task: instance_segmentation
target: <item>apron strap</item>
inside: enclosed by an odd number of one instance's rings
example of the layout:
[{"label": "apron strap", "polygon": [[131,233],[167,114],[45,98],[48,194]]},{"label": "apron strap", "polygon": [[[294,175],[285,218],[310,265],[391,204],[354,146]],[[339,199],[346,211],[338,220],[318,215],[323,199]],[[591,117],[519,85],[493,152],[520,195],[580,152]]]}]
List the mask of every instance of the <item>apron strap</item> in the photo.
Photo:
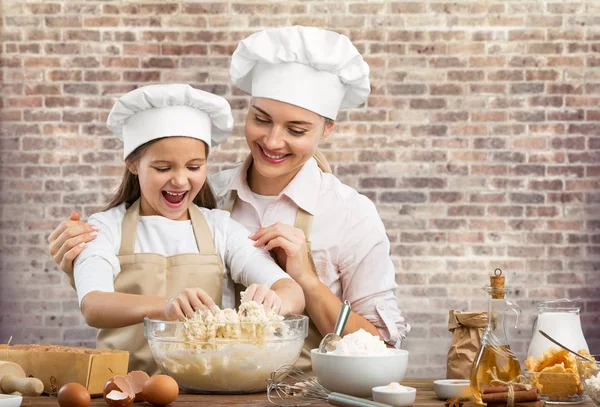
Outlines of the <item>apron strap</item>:
[{"label": "apron strap", "polygon": [[137,225],[139,218],[140,200],[138,199],[128,208],[124,216],[121,227],[121,243],[118,255],[134,254],[135,245],[136,239]]},{"label": "apron strap", "polygon": [[216,254],[216,248],[214,243],[214,239],[205,218],[198,207],[193,203],[189,208],[189,214],[195,237],[198,248],[200,254]]},{"label": "apron strap", "polygon": [[234,206],[237,199],[237,190],[231,190],[224,195],[224,200],[221,209],[226,211],[230,213],[230,215],[233,211]]},{"label": "apron strap", "polygon": [[313,216],[302,208],[298,207],[297,213],[294,225],[294,227],[299,229],[303,231],[305,235],[306,242],[310,247],[310,236],[312,228]]}]

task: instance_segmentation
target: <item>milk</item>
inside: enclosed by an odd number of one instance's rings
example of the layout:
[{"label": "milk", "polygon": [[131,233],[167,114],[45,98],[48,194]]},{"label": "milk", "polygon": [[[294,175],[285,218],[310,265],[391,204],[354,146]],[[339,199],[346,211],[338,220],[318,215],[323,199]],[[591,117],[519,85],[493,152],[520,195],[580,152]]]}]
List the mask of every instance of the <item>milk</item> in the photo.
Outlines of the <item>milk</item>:
[{"label": "milk", "polygon": [[582,349],[584,349],[589,352],[589,349],[583,334],[578,309],[570,311],[541,311],[534,326],[534,333],[529,347],[527,357],[533,356],[537,358],[547,350],[557,346],[541,335],[538,331],[542,330],[550,336],[567,347],[577,352]]}]

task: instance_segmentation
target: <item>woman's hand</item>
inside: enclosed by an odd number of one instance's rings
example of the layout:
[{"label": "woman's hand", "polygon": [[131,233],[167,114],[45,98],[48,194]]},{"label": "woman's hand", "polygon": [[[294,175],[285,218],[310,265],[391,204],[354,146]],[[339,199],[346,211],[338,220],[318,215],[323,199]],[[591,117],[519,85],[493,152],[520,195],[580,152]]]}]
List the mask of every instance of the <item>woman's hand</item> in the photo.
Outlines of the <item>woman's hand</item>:
[{"label": "woman's hand", "polygon": [[75,210],[70,216],[68,220],[64,221],[57,226],[48,238],[49,247],[49,251],[56,263],[60,266],[61,270],[71,277],[73,274],[73,263],[75,258],[81,253],[87,242],[96,238],[99,228],[80,221],[80,216]]},{"label": "woman's hand", "polygon": [[263,284],[252,284],[247,287],[242,296],[242,302],[246,302],[253,301],[257,302],[261,304],[267,309],[275,309],[279,312],[281,310],[282,300],[275,291],[271,290],[267,285]]},{"label": "woman's hand", "polygon": [[209,309],[215,311],[218,307],[210,296],[203,290],[199,288],[187,288],[177,296],[167,301],[164,307],[164,315],[166,320],[177,320],[181,321],[193,317],[196,311]]},{"label": "woman's hand", "polygon": [[278,264],[304,289],[320,282],[313,268],[313,265],[308,253],[306,238],[302,230],[280,222],[278,222],[270,226],[260,229],[249,238],[256,241],[255,247],[263,247],[268,251],[273,250]]}]

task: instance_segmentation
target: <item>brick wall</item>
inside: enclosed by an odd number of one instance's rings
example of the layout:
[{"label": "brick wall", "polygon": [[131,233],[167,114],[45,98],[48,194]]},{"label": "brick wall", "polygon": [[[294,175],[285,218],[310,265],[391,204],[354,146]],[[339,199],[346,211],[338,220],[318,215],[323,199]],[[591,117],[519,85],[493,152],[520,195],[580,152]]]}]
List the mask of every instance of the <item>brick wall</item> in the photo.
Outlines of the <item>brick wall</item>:
[{"label": "brick wall", "polygon": [[579,296],[586,302],[581,317],[591,349],[600,354],[600,135],[600,1],[398,1],[174,2],[44,1],[5,0],[0,3],[2,14],[1,96],[1,268],[0,341],[43,342],[94,345],[94,333],[79,316],[75,295],[47,253],[46,239],[50,231],[75,208],[87,217],[105,203],[122,175],[121,146],[108,132],[103,124],[115,98],[139,85],[160,82],[185,82],[224,96],[233,104],[238,125],[234,136],[212,156],[212,170],[230,165],[247,155],[241,127],[248,99],[229,85],[228,60],[238,41],[259,28],[292,24],[315,25],[346,33],[370,63],[373,92],[366,106],[340,114],[334,137],[322,146],[341,180],[368,195],[376,203],[388,231],[397,268],[398,300],[414,330],[405,346],[412,351],[410,376],[443,376],[445,356],[450,337],[446,327],[448,309],[477,310],[485,308],[485,294],[479,289],[495,267],[502,267],[524,312],[524,323],[513,333],[514,345],[521,356],[526,352],[537,301]]}]

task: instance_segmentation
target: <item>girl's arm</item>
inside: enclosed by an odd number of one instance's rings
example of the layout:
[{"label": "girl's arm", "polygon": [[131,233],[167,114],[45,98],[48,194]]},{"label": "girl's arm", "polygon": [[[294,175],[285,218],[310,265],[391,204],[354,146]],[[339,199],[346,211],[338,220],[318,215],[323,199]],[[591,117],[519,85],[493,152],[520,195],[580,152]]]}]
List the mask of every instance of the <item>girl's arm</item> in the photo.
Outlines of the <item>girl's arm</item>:
[{"label": "girl's arm", "polygon": [[109,292],[93,291],[84,296],[81,303],[81,309],[87,324],[95,328],[108,329],[119,328],[133,325],[143,322],[144,318],[164,320],[183,320],[187,318],[192,318],[195,312],[200,309],[217,307],[212,298],[200,288],[187,288],[178,295],[170,299],[163,296],[154,296]]},{"label": "girl's arm", "polygon": [[92,291],[83,298],[81,304],[81,310],[87,324],[93,327],[103,329],[108,329],[119,328],[134,325],[143,322],[144,318],[148,317],[152,319],[166,319],[165,310],[169,298],[161,296],[147,296],[114,292],[110,292]]}]

